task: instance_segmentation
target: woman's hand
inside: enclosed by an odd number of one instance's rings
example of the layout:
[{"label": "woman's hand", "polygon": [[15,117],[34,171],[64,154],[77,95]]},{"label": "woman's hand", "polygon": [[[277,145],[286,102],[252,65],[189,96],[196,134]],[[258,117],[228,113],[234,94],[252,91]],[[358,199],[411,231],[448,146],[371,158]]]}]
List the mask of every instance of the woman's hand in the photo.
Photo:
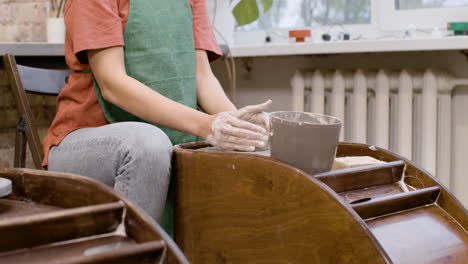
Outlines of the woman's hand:
[{"label": "woman's hand", "polygon": [[237,111],[233,112],[233,115],[237,117],[242,120],[255,124],[262,127],[263,128],[267,131],[267,136],[269,133],[269,118],[265,111],[269,109],[273,103],[271,102],[273,101],[269,100],[264,103],[260,104],[247,106]]},{"label": "woman's hand", "polygon": [[207,136],[207,141],[212,145],[224,149],[228,149],[244,151],[253,151],[257,148],[261,149],[267,147],[269,122],[263,110],[265,110],[272,105],[270,100],[262,104],[249,106],[248,106],[236,111],[228,112],[222,112],[216,115],[211,127],[212,133]]}]

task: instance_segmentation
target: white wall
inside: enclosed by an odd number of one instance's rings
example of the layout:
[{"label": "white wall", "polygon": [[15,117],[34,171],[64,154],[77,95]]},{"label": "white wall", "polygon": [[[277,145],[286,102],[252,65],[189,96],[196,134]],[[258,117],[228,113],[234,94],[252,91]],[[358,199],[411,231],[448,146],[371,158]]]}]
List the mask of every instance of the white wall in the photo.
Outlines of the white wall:
[{"label": "white wall", "polygon": [[[236,59],[237,68],[238,100],[238,106],[260,103],[268,99],[273,99],[273,110],[291,110],[290,78],[297,69],[329,68],[353,69],[359,67],[370,69],[384,68],[393,69],[409,68],[414,69],[422,69],[430,67],[445,70],[458,77],[468,77],[468,64],[467,59],[461,52],[451,51],[436,52],[392,53],[368,54],[321,55],[315,56],[293,56],[261,57],[250,59]],[[453,110],[454,115],[453,122],[453,149],[452,172],[457,180],[452,187],[459,199],[468,206],[468,113],[468,87],[457,87],[453,93],[454,97]],[[213,64],[214,70],[224,87],[229,87],[225,67],[221,60]],[[247,71],[245,65],[250,65],[251,71]]]},{"label": "white wall", "polygon": [[453,161],[452,173],[456,176],[452,185],[452,189],[467,208],[468,206],[468,91],[467,87],[460,87],[454,91],[454,102],[453,109],[456,113],[452,122],[454,125],[452,145],[453,149],[452,156],[455,157]]}]

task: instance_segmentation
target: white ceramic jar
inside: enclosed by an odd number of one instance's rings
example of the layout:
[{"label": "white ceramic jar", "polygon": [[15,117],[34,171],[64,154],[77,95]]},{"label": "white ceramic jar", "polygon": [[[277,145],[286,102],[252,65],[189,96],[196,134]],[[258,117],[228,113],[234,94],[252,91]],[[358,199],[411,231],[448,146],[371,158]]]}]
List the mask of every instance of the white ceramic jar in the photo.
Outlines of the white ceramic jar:
[{"label": "white ceramic jar", "polygon": [[51,17],[47,18],[47,42],[52,43],[64,43],[65,39],[65,26],[63,17],[56,18],[54,17]]}]

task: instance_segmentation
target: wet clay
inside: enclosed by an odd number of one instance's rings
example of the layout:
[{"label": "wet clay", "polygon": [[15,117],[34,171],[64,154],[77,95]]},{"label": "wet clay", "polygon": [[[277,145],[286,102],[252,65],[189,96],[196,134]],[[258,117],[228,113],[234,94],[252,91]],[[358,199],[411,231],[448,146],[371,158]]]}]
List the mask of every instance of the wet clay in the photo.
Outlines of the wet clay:
[{"label": "wet clay", "polygon": [[283,161],[312,175],[330,170],[334,160],[342,123],[338,118],[329,116],[310,113],[298,112],[274,112],[270,114],[271,128],[270,138],[271,150],[271,157]]}]

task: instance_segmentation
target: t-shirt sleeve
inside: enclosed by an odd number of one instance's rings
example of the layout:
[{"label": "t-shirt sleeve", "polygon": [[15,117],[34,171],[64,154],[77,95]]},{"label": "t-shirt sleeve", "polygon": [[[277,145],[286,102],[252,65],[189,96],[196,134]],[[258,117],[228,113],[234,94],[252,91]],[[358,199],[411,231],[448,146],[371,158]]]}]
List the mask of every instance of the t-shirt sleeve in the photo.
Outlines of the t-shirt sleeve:
[{"label": "t-shirt sleeve", "polygon": [[66,27],[72,44],[73,51],[79,59],[81,63],[87,63],[87,57],[83,51],[124,45],[122,21],[119,15],[119,9],[118,0],[77,0],[72,2],[65,14]]},{"label": "t-shirt sleeve", "polygon": [[221,57],[222,53],[215,37],[213,31],[210,21],[206,4],[206,0],[193,0],[192,3],[193,27],[194,36],[195,48],[205,50],[207,51],[209,60],[213,61]]}]

